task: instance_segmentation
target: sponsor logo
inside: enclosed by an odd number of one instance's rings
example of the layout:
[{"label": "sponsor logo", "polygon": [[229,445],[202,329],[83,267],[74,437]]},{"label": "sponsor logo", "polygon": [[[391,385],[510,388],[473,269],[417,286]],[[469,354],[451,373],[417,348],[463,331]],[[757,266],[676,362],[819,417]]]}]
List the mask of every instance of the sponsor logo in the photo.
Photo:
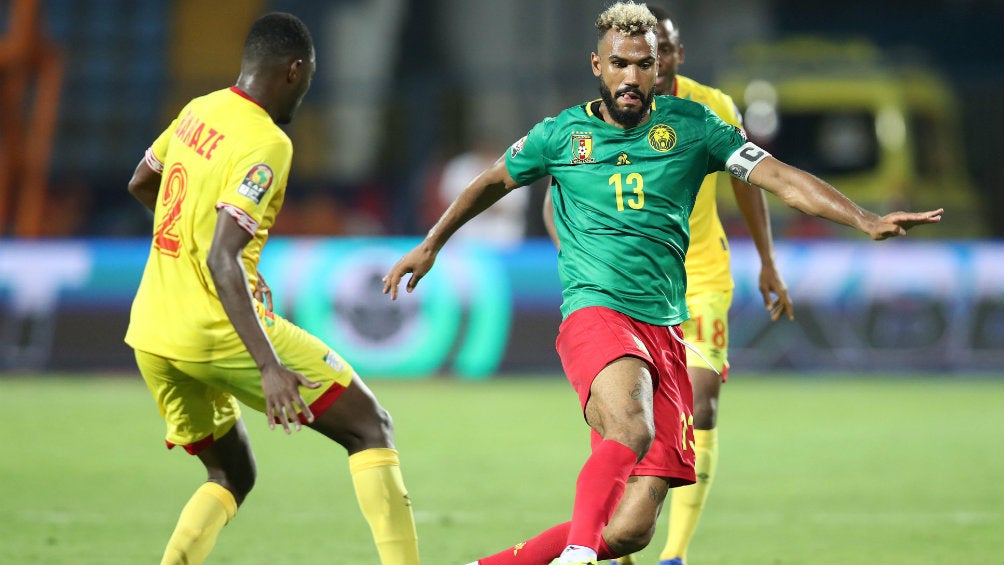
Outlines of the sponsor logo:
[{"label": "sponsor logo", "polygon": [[527,137],[523,135],[523,137],[511,145],[510,150],[510,157],[514,158],[517,154],[521,152],[525,145]]},{"label": "sponsor logo", "polygon": [[238,193],[246,197],[259,204],[272,183],[274,176],[272,169],[267,165],[262,163],[254,165],[246,175],[238,189]]},{"label": "sponsor logo", "polygon": [[513,546],[513,554],[514,556],[522,549],[526,546],[526,542],[520,542]]},{"label": "sponsor logo", "polygon": [[643,342],[636,336],[632,334],[632,338],[636,345],[641,351],[647,355],[651,355]]},{"label": "sponsor logo", "polygon": [[632,164],[628,156],[625,152],[621,152],[618,157],[616,164],[617,166],[624,165],[628,165]]},{"label": "sponsor logo", "polygon": [[649,130],[648,139],[650,145],[656,152],[668,152],[674,147],[677,141],[677,134],[670,126],[663,124],[656,124]]},{"label": "sponsor logo", "polygon": [[571,164],[594,163],[595,159],[591,157],[593,148],[593,137],[591,132],[573,132],[571,135],[571,145],[572,155]]}]

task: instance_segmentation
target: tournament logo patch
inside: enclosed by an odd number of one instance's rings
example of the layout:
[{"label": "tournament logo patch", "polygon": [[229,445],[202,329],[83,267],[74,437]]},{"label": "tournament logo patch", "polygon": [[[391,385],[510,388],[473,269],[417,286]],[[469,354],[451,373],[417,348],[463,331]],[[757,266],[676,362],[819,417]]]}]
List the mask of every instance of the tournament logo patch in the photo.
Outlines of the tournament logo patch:
[{"label": "tournament logo patch", "polygon": [[238,189],[238,193],[249,198],[258,205],[272,183],[274,177],[272,169],[267,165],[262,163],[254,165],[247,174]]},{"label": "tournament logo patch", "polygon": [[332,351],[328,351],[324,358],[324,362],[335,370],[335,371],[340,372],[343,370],[344,366],[340,358]]},{"label": "tournament logo patch", "polygon": [[594,163],[595,159],[591,157],[593,146],[593,137],[591,132],[573,132],[571,135],[571,143],[572,157],[571,164]]},{"label": "tournament logo patch", "polygon": [[524,148],[527,136],[523,136],[523,137],[511,145],[510,149],[510,157],[513,158]]},{"label": "tournament logo patch", "polygon": [[648,140],[651,147],[658,152],[668,152],[674,147],[677,141],[677,134],[670,126],[663,124],[656,124],[650,130],[648,136]]}]

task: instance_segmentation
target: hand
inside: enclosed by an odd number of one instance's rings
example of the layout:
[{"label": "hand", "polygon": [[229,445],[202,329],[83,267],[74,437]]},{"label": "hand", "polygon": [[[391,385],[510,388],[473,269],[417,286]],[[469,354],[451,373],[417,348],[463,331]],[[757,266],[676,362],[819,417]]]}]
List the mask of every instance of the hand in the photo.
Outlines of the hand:
[{"label": "hand", "polygon": [[257,271],[257,282],[253,294],[255,299],[264,305],[267,312],[273,312],[273,303],[271,290],[261,273]]},{"label": "hand", "polygon": [[761,268],[759,287],[766,309],[769,313],[772,322],[777,321],[782,315],[786,315],[789,320],[794,320],[793,306],[784,282],[776,268],[772,265],[766,265]]},{"label": "hand", "polygon": [[383,290],[384,295],[390,293],[392,300],[396,300],[398,295],[398,285],[405,274],[412,273],[406,287],[408,293],[413,292],[418,283],[432,267],[435,261],[436,253],[424,245],[419,245],[401,258],[383,278],[384,285]]},{"label": "hand", "polygon": [[894,212],[881,217],[875,225],[865,231],[875,240],[883,240],[891,237],[902,236],[910,229],[918,225],[939,223],[944,209],[939,209],[931,211],[914,213],[904,212]]},{"label": "hand", "polygon": [[292,432],[288,424],[293,423],[296,431],[301,430],[301,421],[296,409],[298,405],[303,418],[307,424],[314,422],[314,417],[307,404],[299,392],[298,387],[303,386],[313,389],[319,388],[321,383],[311,381],[304,376],[279,364],[263,367],[261,378],[266,407],[266,414],[270,429],[275,429],[276,420],[280,423],[288,435]]}]

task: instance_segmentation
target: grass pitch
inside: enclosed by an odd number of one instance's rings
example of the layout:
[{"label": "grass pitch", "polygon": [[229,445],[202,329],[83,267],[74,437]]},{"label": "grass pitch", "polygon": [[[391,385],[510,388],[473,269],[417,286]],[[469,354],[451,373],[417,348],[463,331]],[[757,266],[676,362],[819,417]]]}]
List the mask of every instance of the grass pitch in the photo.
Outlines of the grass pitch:
[{"label": "grass pitch", "polygon": [[[1000,379],[846,377],[778,378],[737,374],[723,389],[719,422],[721,453],[717,479],[689,555],[691,565],[831,565],[850,563],[881,565],[1002,565],[1004,559],[1004,383]],[[198,459],[163,448],[163,426],[151,397],[138,377],[36,375],[16,378],[0,375],[0,505],[0,565],[67,565],[156,563],[183,503],[204,477]],[[502,379],[483,382],[370,380],[369,384],[394,416],[404,472],[416,513],[424,564],[459,565],[502,549],[569,517],[576,474],[588,452],[588,437],[573,394],[562,378]],[[376,565],[377,556],[355,501],[343,450],[309,430],[289,437],[268,429],[259,413],[244,412],[258,457],[259,483],[233,522],[224,531],[208,563],[257,565],[307,564]],[[666,531],[664,514],[652,546],[641,554],[639,564],[654,565]]]}]

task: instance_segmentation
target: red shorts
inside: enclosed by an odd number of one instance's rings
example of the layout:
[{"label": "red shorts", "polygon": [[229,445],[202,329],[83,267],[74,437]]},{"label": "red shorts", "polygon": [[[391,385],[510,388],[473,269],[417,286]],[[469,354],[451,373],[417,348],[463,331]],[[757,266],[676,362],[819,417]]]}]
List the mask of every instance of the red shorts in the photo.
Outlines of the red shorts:
[{"label": "red shorts", "polygon": [[[693,428],[693,391],[687,371],[685,347],[671,333],[682,338],[682,333],[678,326],[669,327],[647,324],[605,307],[596,306],[576,310],[561,323],[556,345],[566,376],[578,395],[584,412],[592,381],[603,368],[617,359],[627,356],[637,357],[647,362],[653,377],[653,411],[656,434],[649,452],[632,470],[632,475],[667,477],[673,487],[696,482]],[[592,434],[593,446],[602,439],[594,430]]]}]

